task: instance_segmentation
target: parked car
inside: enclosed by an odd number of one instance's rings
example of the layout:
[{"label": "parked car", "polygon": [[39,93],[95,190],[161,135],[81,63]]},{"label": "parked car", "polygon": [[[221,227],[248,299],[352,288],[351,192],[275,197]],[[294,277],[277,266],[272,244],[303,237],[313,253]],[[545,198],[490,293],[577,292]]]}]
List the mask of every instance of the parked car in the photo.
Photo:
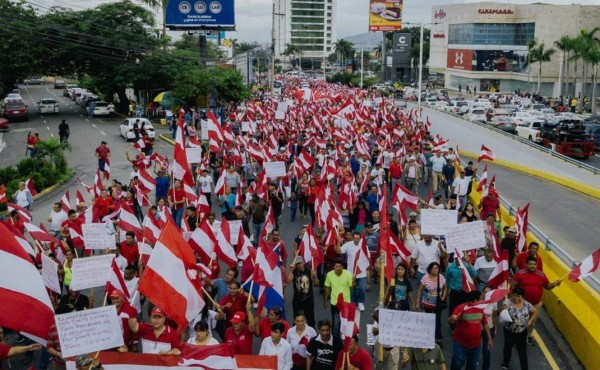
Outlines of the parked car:
[{"label": "parked car", "polygon": [[468,108],[468,104],[466,101],[456,100],[451,100],[449,105],[446,107],[446,111],[449,112],[453,113],[462,114],[461,115],[467,112]]},{"label": "parked car", "polygon": [[22,101],[13,101],[15,102],[10,102],[5,105],[4,115],[6,119],[10,121],[14,121],[21,120],[28,121],[28,112],[27,105]]},{"label": "parked car", "polygon": [[65,81],[63,80],[55,80],[54,85],[54,89],[64,89],[66,85]]},{"label": "parked car", "polygon": [[110,114],[108,107],[110,105],[106,102],[102,101],[98,101],[96,102],[95,103],[95,107],[93,112],[93,116],[109,116]]},{"label": "parked car", "polygon": [[513,119],[505,115],[501,115],[497,116],[493,116],[487,123],[488,125],[512,134],[516,134],[516,128],[517,126]]},{"label": "parked car", "polygon": [[433,105],[433,108],[441,111],[445,111],[446,109],[450,104],[449,102],[442,100],[438,101]]},{"label": "parked car", "polygon": [[76,96],[75,101],[77,105],[83,106],[86,98],[89,96],[91,96],[96,95],[91,92],[87,91],[82,91],[80,95],[79,93],[79,96]]},{"label": "parked car", "polygon": [[58,114],[59,112],[59,107],[58,102],[56,99],[50,98],[45,98],[43,99],[42,99],[36,103],[37,109],[40,114]]},{"label": "parked car", "polygon": [[516,130],[518,136],[533,142],[540,143],[543,141],[541,134],[541,130],[544,124],[544,121],[535,119],[533,118],[529,118],[520,123],[517,124]]},{"label": "parked car", "polygon": [[477,108],[471,108],[464,116],[468,121],[475,122],[480,122],[485,123],[487,120],[487,110],[479,107],[475,107]]},{"label": "parked car", "polygon": [[7,119],[5,118],[0,118],[0,132],[7,132],[9,129],[9,123]]},{"label": "parked car", "polygon": [[154,139],[155,135],[155,131],[152,123],[148,119],[144,118],[128,118],[121,122],[120,127],[120,135],[128,141],[135,139],[134,124],[136,122],[138,122],[138,127],[141,127],[144,123],[144,127],[147,132],[149,137]]},{"label": "parked car", "polygon": [[584,129],[586,134],[590,140],[594,142],[596,151],[600,153],[600,124],[587,123],[583,123]]},{"label": "parked car", "polygon": [[73,84],[69,83],[69,85],[68,83],[63,91],[63,96],[67,97],[71,96],[70,95],[71,90],[78,87],[78,85],[77,84]]},{"label": "parked car", "polygon": [[10,93],[5,97],[4,101],[5,103],[16,102],[23,102],[23,99],[21,95],[17,93]]},{"label": "parked car", "polygon": [[81,96],[82,93],[87,92],[87,90],[82,88],[77,87],[69,90],[69,98],[70,96],[71,100],[76,101],[77,97]]},{"label": "parked car", "polygon": [[29,79],[25,79],[23,82],[24,84],[29,85],[41,85],[45,84],[45,80],[41,78],[31,78]]},{"label": "parked car", "polygon": [[435,97],[428,97],[425,102],[426,105],[430,106],[434,106],[438,101],[439,100]]}]

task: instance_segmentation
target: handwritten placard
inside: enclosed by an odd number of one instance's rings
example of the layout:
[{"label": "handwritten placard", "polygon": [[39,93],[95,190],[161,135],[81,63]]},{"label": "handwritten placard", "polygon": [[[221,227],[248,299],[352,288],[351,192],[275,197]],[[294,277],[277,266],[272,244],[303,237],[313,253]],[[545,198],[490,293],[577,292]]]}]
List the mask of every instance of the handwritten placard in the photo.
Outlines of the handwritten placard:
[{"label": "handwritten placard", "polygon": [[265,162],[264,165],[264,169],[267,177],[273,179],[278,177],[282,177],[286,176],[286,171],[285,162],[281,161],[277,161],[273,162]]},{"label": "handwritten placard", "polygon": [[462,224],[458,224],[449,229],[446,235],[446,245],[449,252],[454,251],[456,249],[463,251],[485,247],[486,243],[484,227],[483,221],[475,221]]},{"label": "handwritten placard", "polygon": [[257,126],[256,122],[252,121],[245,121],[243,122],[242,123],[242,132],[255,132],[256,130],[256,126]]},{"label": "handwritten placard", "polygon": [[435,342],[435,314],[416,312],[381,309],[379,311],[379,342],[385,346],[394,346],[414,348],[434,348]]},{"label": "handwritten placard", "polygon": [[201,120],[200,122],[201,136],[201,140],[203,141],[207,141],[209,140],[208,133],[208,120]]},{"label": "handwritten placard", "polygon": [[105,223],[90,223],[82,225],[82,230],[86,248],[91,249],[116,249],[114,233],[111,235]]},{"label": "handwritten placard", "polygon": [[367,339],[366,344],[367,346],[371,346],[375,345],[376,341],[375,335],[373,333],[373,326],[372,324],[368,324],[366,325],[367,331]]},{"label": "handwritten placard", "polygon": [[59,281],[58,276],[58,264],[49,257],[42,253],[41,255],[42,267],[42,271],[41,276],[45,286],[55,292],[61,295],[61,290]]},{"label": "handwritten placard", "polygon": [[421,235],[446,235],[447,231],[457,224],[458,211],[454,210],[423,209],[421,212]]},{"label": "handwritten placard", "polygon": [[238,243],[239,237],[239,233],[242,226],[242,221],[240,220],[235,220],[231,221],[228,221],[229,226],[230,230],[230,243],[235,247]]},{"label": "handwritten placard", "polygon": [[120,320],[117,314],[116,307],[112,305],[93,309],[74,312],[55,316],[55,320],[61,347],[61,351],[64,358],[122,346],[124,344]]},{"label": "handwritten placard", "polygon": [[110,264],[114,258],[113,254],[74,259],[72,270],[72,281],[70,288],[74,290],[78,290],[101,286],[105,285],[108,280],[110,269]]},{"label": "handwritten placard", "polygon": [[202,148],[200,147],[189,147],[185,149],[188,162],[193,164],[200,163],[202,159]]}]

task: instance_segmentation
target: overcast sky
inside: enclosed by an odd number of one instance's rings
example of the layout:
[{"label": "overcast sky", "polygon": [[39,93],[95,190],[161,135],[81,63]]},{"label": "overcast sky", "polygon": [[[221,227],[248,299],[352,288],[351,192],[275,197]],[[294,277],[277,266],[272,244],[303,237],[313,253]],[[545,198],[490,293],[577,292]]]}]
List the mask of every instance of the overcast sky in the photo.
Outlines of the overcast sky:
[{"label": "overcast sky", "polygon": [[[237,32],[228,32],[227,38],[236,38],[241,41],[250,41],[269,42],[272,20],[271,16],[272,0],[236,0],[236,22]],[[338,0],[337,29],[338,38],[368,32],[368,14],[369,0]],[[404,22],[412,22],[429,21],[432,6],[447,4],[481,2],[477,0],[404,0],[405,7],[403,16]],[[97,5],[101,1],[93,0],[27,0],[28,2],[45,6],[57,5],[67,7],[71,7],[75,10]],[[586,5],[598,5],[600,0],[581,0],[577,1],[565,0],[546,0],[537,2],[566,5],[575,3]],[[495,2],[521,4],[532,3],[532,1],[516,0],[509,1],[499,0]]]}]

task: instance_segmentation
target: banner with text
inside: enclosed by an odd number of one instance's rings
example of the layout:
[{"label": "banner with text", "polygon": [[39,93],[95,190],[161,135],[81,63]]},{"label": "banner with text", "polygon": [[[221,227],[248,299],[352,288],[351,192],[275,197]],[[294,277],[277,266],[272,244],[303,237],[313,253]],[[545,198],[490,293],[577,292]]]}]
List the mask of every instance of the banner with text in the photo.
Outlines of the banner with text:
[{"label": "banner with text", "polygon": [[393,0],[370,0],[369,17],[369,32],[384,31],[384,32],[391,31],[398,31],[402,29],[402,23],[403,1]]},{"label": "banner with text", "polygon": [[[116,248],[115,239],[114,233],[110,234],[106,223],[88,223],[82,225],[83,237],[84,237],[85,245],[87,249],[111,249],[111,250]],[[112,228],[112,224],[109,224],[111,228]]]},{"label": "banner with text", "polygon": [[448,251],[454,251],[455,248],[462,251],[481,248],[486,246],[486,242],[483,221],[475,221],[462,224],[458,224],[449,229],[446,235],[446,246]]},{"label": "banner with text", "polygon": [[447,231],[457,225],[458,212],[454,210],[423,209],[421,211],[421,235],[446,235]]},{"label": "banner with text", "polygon": [[104,286],[108,280],[110,272],[110,267],[111,263],[114,258],[113,254],[74,259],[72,269],[72,282],[69,289],[78,290],[101,286]]},{"label": "banner with text", "polygon": [[274,162],[265,162],[264,164],[264,168],[266,176],[272,179],[274,179],[278,177],[282,177],[286,176],[286,171],[285,162],[281,161],[276,161]]},{"label": "banner with text", "polygon": [[382,345],[387,346],[417,348],[434,348],[435,342],[435,314],[416,312],[381,309],[379,311],[379,341]]}]

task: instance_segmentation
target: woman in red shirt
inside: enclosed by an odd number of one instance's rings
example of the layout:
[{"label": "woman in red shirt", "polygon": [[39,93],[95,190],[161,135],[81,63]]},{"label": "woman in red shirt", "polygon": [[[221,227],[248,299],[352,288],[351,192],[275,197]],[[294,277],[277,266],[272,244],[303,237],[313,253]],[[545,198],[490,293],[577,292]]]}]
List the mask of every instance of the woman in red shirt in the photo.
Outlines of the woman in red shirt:
[{"label": "woman in red shirt", "polygon": [[113,211],[115,207],[113,199],[109,195],[107,189],[102,189],[100,197],[93,198],[93,204],[96,208],[98,210],[98,214],[100,219],[105,216],[109,214]]},{"label": "woman in red shirt", "polygon": [[309,178],[307,172],[303,172],[301,179],[298,180],[297,185],[295,190],[299,197],[299,207],[300,213],[304,219],[306,215],[308,208],[307,200],[308,198]]}]

